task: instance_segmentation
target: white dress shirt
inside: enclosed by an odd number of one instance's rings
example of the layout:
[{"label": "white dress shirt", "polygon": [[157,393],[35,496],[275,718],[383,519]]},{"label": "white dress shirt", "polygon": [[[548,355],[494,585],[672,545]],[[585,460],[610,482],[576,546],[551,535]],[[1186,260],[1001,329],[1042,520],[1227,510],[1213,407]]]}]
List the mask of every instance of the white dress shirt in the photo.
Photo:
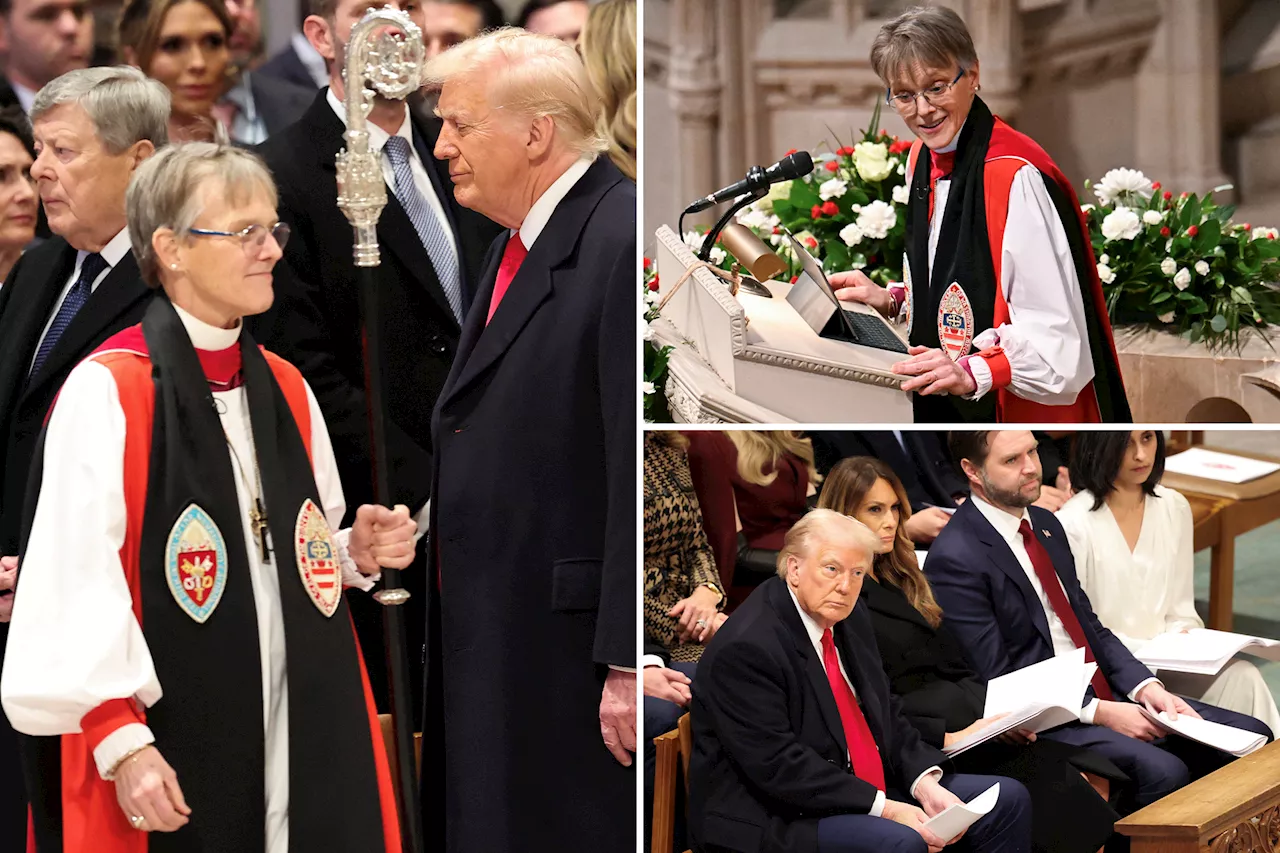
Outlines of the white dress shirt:
[{"label": "white dress shirt", "polygon": [[[975,336],[971,353],[999,344],[1008,360],[1012,377],[1008,389],[1018,397],[1045,404],[1071,405],[1094,375],[1081,289],[1066,233],[1038,169],[1028,163],[1016,172],[1011,186],[1006,227],[1001,252],[1001,290],[1009,311],[1009,322]],[[928,244],[929,269],[931,274],[952,180],[948,177],[937,180]],[[992,389],[992,372],[982,357],[972,357],[968,363],[978,388],[968,399],[979,399]],[[913,311],[913,322],[936,322],[936,318]],[[939,153],[956,151],[959,135]],[[911,185],[912,172],[909,164],[906,180]]]},{"label": "white dress shirt", "polygon": [[[442,203],[413,143],[412,123],[409,111],[406,106],[402,124],[395,134],[409,142],[409,161],[416,189],[426,202],[430,211],[446,234],[450,235],[449,248],[458,269],[462,270],[456,236],[450,224]],[[385,146],[390,137],[388,133],[370,121],[367,125],[370,150],[379,153],[385,182],[393,196],[396,184],[391,159],[384,152]],[[327,102],[346,126],[346,108],[330,87],[327,93]]]},{"label": "white dress shirt", "polygon": [[595,160],[594,156],[587,156],[578,159],[558,178],[554,181],[532,205],[519,229],[520,238],[526,249],[530,250],[548,223],[558,205],[575,185],[586,173]]},{"label": "white dress shirt", "polygon": [[[1055,611],[1037,574],[1020,532],[1021,523],[1024,519],[1035,528],[1027,509],[1017,516],[995,507],[975,494],[969,497],[974,505],[991,524],[1005,541],[1026,575],[1043,609],[1049,628],[1055,657],[1072,653],[1077,649],[1064,624]],[[1081,710],[1080,722],[1092,725],[1100,699],[1094,698]],[[1148,683],[1159,681],[1152,677],[1142,681],[1128,694],[1128,698],[1136,702],[1136,696]],[[1065,596],[1065,590],[1055,572],[1055,581]]]},{"label": "white dress shirt", "polygon": [[297,57],[316,83],[317,88],[323,88],[329,84],[329,75],[326,61],[311,44],[303,33],[294,31],[290,39],[290,44]]},{"label": "white dress shirt", "polygon": [[11,80],[10,85],[24,112],[25,111],[29,116],[37,93],[16,82]]},{"label": "white dress shirt", "polygon": [[[127,423],[113,374],[106,366],[89,359],[71,371],[49,420],[42,485],[22,566],[22,594],[15,598],[9,643],[0,680],[0,699],[13,728],[30,735],[79,734],[83,716],[107,701],[130,696],[149,708],[164,695],[148,647],[148,640],[134,614],[133,599],[119,556],[127,528],[123,465]],[[265,745],[266,853],[287,853],[289,789],[288,681],[278,573],[271,561],[261,562],[253,531],[246,523],[242,532],[257,622]],[[346,508],[325,421],[308,386],[313,470],[318,494],[337,546],[344,587],[372,588],[375,578],[360,575],[348,553],[349,530],[338,530]],[[223,426],[240,459],[253,459],[254,451],[244,387],[214,393]],[[156,741],[147,725],[130,722],[105,737],[93,752],[96,766],[103,777],[129,751]],[[232,345],[240,330],[212,327],[178,308],[179,317],[197,348],[217,351]],[[236,476],[236,490],[242,519],[247,518],[252,501],[242,477]],[[68,525],[67,510],[74,510],[74,524]]]},{"label": "white dress shirt", "polygon": [[[131,240],[127,227],[110,240],[99,253],[107,266],[90,285],[91,295],[111,272],[131,250]],[[85,251],[79,251],[71,275],[65,283],[59,296],[45,324],[32,356],[28,370],[33,366],[41,345],[62,305],[79,276],[85,259],[89,253]]]},{"label": "white dress shirt", "polygon": [[[824,631],[800,605],[793,591],[788,586],[788,591],[804,626],[817,656],[818,661],[822,664],[825,673],[825,661],[821,641]],[[915,797],[916,788],[925,777],[932,776],[936,782],[942,778],[943,772],[940,767],[934,766],[921,773],[912,783],[909,789],[911,796]],[[887,800],[885,792],[878,791],[872,807],[868,813],[870,816],[881,817]],[[851,681],[837,645],[836,651],[841,674],[856,699],[857,693]]]}]

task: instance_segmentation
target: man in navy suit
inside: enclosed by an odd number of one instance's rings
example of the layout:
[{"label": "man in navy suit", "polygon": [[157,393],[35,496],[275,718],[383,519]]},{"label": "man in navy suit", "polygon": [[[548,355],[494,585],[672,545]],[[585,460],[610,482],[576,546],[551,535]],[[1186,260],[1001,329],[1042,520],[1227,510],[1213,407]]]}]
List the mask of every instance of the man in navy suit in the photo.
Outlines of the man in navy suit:
[{"label": "man in navy suit", "polygon": [[1043,736],[1096,750],[1119,766],[1135,782],[1123,792],[1120,803],[1122,814],[1146,805],[1231,760],[1229,755],[1175,736],[1164,738],[1164,731],[1143,715],[1138,702],[1155,712],[1193,716],[1271,736],[1268,726],[1253,718],[1174,695],[1099,621],[1078,581],[1066,534],[1053,514],[1032,505],[1040,493],[1042,472],[1034,436],[1026,431],[952,432],[949,442],[953,456],[971,484],[971,499],[962,505],[930,549],[926,572],[950,630],[959,639],[977,672],[988,680],[1082,647],[1099,668],[1084,698],[1080,721],[1046,732]]},{"label": "man in navy suit", "polygon": [[943,753],[923,743],[889,690],[867,611],[855,606],[879,540],[858,521],[824,508],[807,513],[788,533],[778,559],[778,575],[760,585],[715,635],[699,662],[691,699],[694,749],[690,770],[690,826],[699,850],[771,853],[879,853],[883,851],[939,851],[946,843],[922,824],[960,799],[967,801],[999,782],[999,799],[991,812],[969,828],[959,848],[992,853],[1030,850],[1031,812],[1028,792],[1018,781],[1000,777],[942,774]]}]

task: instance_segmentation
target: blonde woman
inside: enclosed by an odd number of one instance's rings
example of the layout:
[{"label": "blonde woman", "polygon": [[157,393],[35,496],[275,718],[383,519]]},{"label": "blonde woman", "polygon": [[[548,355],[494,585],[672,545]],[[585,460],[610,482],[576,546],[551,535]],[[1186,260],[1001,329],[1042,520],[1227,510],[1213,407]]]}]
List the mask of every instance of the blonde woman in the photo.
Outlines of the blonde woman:
[{"label": "blonde woman", "polygon": [[632,180],[636,180],[637,120],[637,69],[636,0],[605,0],[592,7],[579,41],[579,49],[592,84],[601,99],[602,109],[597,129],[610,143],[608,155],[615,165]]},{"label": "blonde woman", "polygon": [[788,530],[807,510],[807,498],[815,493],[820,477],[815,466],[811,440],[794,431],[727,430],[684,433],[690,442],[688,455],[704,523],[720,576],[731,602],[741,601],[753,586],[774,573],[774,561]]}]

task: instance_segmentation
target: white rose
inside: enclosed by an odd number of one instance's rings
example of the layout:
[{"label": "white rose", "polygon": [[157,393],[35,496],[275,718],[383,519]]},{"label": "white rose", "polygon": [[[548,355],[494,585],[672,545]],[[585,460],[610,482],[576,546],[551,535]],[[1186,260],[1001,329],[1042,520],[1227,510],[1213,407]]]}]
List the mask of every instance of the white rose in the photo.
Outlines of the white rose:
[{"label": "white rose", "polygon": [[882,143],[864,142],[855,145],[853,157],[854,164],[859,174],[864,180],[872,182],[882,181],[892,173],[894,165],[888,158],[888,148]]},{"label": "white rose", "polygon": [[1180,290],[1184,290],[1190,285],[1191,277],[1189,272],[1185,267],[1179,269],[1175,275],[1173,281],[1176,287]]},{"label": "white rose", "polygon": [[898,175],[905,175],[906,169],[905,163],[900,163],[897,168]]},{"label": "white rose", "polygon": [[1171,309],[1170,311],[1158,316],[1159,321],[1163,323],[1172,323],[1174,319],[1175,312]]},{"label": "white rose", "polygon": [[1167,276],[1173,276],[1177,270],[1176,262],[1170,257],[1166,257],[1161,263],[1161,271]]},{"label": "white rose", "polygon": [[653,341],[656,337],[656,331],[651,324],[646,324],[646,326],[643,335],[644,341]]},{"label": "white rose", "polygon": [[1125,207],[1120,207],[1108,214],[1104,219],[1101,226],[1102,232],[1107,241],[1113,241],[1121,239],[1132,240],[1141,232],[1141,224],[1139,218],[1135,212]]},{"label": "white rose", "polygon": [[1142,217],[1144,224],[1153,225],[1160,223],[1163,219],[1163,212],[1152,210],[1148,210],[1143,213]]},{"label": "white rose", "polygon": [[1109,266],[1104,263],[1099,263],[1097,266],[1097,271],[1100,279],[1103,284],[1111,284],[1115,279],[1115,273]]},{"label": "white rose", "polygon": [[764,229],[769,218],[770,214],[754,205],[752,205],[737,216],[737,221],[741,224],[749,228],[756,230]]},{"label": "white rose", "polygon": [[1105,265],[1109,265],[1110,259],[1108,255],[1104,253],[1099,259],[1099,263]]},{"label": "white rose", "polygon": [[1107,172],[1094,188],[1094,193],[1103,205],[1133,203],[1133,196],[1137,196],[1145,200],[1150,198],[1154,191],[1150,180],[1140,171],[1124,168],[1117,168]]},{"label": "white rose", "polygon": [[848,246],[852,247],[860,243],[864,236],[857,223],[850,223],[841,230],[838,235],[843,242]]},{"label": "white rose", "polygon": [[908,203],[910,194],[909,188],[905,184],[894,187],[892,191],[892,199],[895,203],[904,205]]},{"label": "white rose", "polygon": [[650,305],[654,305],[661,301],[661,297],[659,293],[651,290],[646,290],[644,295],[646,304]]},{"label": "white rose", "polygon": [[696,231],[687,231],[683,236],[684,244],[696,255],[701,249],[704,236]]},{"label": "white rose", "polygon": [[1208,263],[1202,260],[1196,262],[1195,266],[1194,266],[1196,273],[1202,276],[1206,276],[1209,274],[1210,270]]},{"label": "white rose", "polygon": [[643,393],[646,395],[650,395],[656,393],[656,388],[653,382],[647,381],[643,383]]},{"label": "white rose", "polygon": [[875,239],[883,239],[896,224],[897,220],[897,212],[893,206],[880,200],[876,200],[863,207],[857,218],[857,224],[865,236]]},{"label": "white rose", "polygon": [[819,192],[820,198],[824,201],[842,197],[847,191],[847,182],[836,177],[822,183],[819,188]]},{"label": "white rose", "polygon": [[726,251],[719,247],[713,247],[710,252],[709,257],[711,263],[716,266],[721,265],[726,260],[727,256]]}]

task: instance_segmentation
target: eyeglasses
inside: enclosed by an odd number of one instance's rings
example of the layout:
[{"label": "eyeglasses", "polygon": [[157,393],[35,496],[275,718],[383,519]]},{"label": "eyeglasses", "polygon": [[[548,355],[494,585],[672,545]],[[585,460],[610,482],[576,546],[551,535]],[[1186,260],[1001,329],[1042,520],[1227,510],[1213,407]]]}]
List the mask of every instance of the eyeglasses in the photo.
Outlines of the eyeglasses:
[{"label": "eyeglasses", "polygon": [[231,232],[192,228],[188,229],[188,233],[194,236],[211,237],[233,237],[239,239],[246,254],[252,256],[260,253],[264,246],[268,233],[283,252],[290,235],[290,227],[282,222],[278,222],[269,228],[256,224],[251,225],[239,232]]},{"label": "eyeglasses", "polygon": [[886,104],[891,106],[900,113],[915,113],[917,106],[917,99],[921,97],[931,106],[935,106],[935,101],[948,93],[964,75],[965,69],[961,68],[955,78],[949,83],[944,84],[939,83],[919,92],[905,92],[894,95],[890,90],[886,90]]}]

